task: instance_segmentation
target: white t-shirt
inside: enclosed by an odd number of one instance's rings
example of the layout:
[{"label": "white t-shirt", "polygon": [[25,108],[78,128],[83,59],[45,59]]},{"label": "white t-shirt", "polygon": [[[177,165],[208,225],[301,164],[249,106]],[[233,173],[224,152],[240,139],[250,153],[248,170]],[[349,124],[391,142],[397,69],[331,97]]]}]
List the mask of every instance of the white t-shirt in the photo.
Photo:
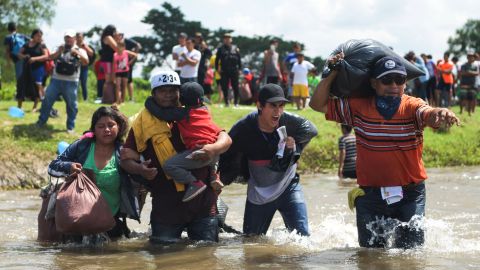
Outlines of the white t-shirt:
[{"label": "white t-shirt", "polygon": [[[181,70],[180,77],[187,78],[193,78],[198,76],[198,74],[199,62],[201,58],[201,54],[199,50],[194,49],[190,52],[186,51],[188,52],[185,53],[188,58],[195,60],[197,60],[197,64],[193,66],[188,64],[181,67]],[[186,60],[182,57],[178,58],[182,61]]]},{"label": "white t-shirt", "polygon": [[[80,65],[77,69],[75,73],[72,75],[68,75],[58,74],[55,68],[54,68],[52,76],[53,79],[55,79],[67,81],[79,81],[80,72],[81,66],[80,60],[78,60]],[[87,53],[84,49],[80,48],[76,45],[74,45],[71,50],[79,49],[78,50],[79,55],[83,56],[83,57],[88,59],[88,57]],[[65,59],[65,60],[69,60],[74,56],[71,56],[70,52],[67,52],[62,54]]]},{"label": "white t-shirt", "polygon": [[[176,45],[172,48],[172,55],[175,54],[180,58],[180,56],[183,52],[187,53],[187,51],[186,46]],[[176,64],[178,60],[176,60],[174,70],[180,70],[181,68],[176,65]]]},{"label": "white t-shirt", "polygon": [[315,67],[314,66],[313,64],[305,60],[304,59],[300,65],[298,62],[293,65],[291,72],[294,73],[293,84],[299,84],[308,86],[308,80],[307,75],[308,77],[308,71]]}]

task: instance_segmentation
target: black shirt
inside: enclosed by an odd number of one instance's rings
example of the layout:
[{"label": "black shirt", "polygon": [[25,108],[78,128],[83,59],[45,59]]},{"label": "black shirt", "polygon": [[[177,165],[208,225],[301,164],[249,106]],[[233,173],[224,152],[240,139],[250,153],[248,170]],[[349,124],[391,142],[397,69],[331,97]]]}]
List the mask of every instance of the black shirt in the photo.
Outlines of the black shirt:
[{"label": "black shirt", "polygon": [[[39,43],[36,44],[32,47],[29,46],[29,43],[26,43],[23,47],[23,54],[28,55],[31,57],[35,57],[42,56],[43,54],[43,50],[46,49],[45,43],[44,45],[43,43],[37,44]],[[44,65],[44,62],[40,62],[36,61],[31,64],[32,69],[36,69]]]}]

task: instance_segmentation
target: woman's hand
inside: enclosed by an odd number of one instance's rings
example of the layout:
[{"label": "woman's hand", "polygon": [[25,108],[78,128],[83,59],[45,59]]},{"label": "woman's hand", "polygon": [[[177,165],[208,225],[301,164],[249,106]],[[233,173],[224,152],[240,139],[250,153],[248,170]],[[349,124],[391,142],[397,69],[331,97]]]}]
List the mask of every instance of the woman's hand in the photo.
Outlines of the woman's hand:
[{"label": "woman's hand", "polygon": [[81,172],[82,170],[82,164],[78,163],[72,163],[70,169],[70,173],[71,175],[75,175]]}]

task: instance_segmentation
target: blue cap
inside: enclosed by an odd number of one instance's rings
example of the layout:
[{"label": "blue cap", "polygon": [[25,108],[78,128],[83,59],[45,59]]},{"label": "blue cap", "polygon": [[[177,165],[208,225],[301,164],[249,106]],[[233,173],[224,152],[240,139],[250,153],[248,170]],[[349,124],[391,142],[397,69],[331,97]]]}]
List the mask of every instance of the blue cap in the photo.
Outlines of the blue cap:
[{"label": "blue cap", "polygon": [[405,67],[400,59],[390,56],[385,56],[377,61],[375,64],[373,71],[372,77],[378,79],[388,74],[394,73],[399,74],[406,76],[407,74]]},{"label": "blue cap", "polygon": [[248,68],[244,68],[243,70],[243,74],[246,75],[250,73],[250,70]]}]

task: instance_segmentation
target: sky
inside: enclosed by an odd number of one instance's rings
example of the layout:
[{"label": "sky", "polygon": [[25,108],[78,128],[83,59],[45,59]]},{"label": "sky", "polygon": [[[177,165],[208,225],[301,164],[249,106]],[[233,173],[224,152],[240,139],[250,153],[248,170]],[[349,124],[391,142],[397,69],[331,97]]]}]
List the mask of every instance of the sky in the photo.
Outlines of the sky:
[{"label": "sky", "polygon": [[[325,58],[340,44],[350,39],[372,38],[394,48],[396,52],[402,55],[411,50],[420,53],[432,54],[435,59],[439,59],[448,48],[447,41],[448,37],[454,35],[455,30],[463,26],[468,19],[479,19],[480,4],[479,0],[404,0],[400,1],[378,0],[265,0],[261,1],[251,0],[204,0],[200,1],[188,0],[168,1],[175,6],[179,6],[187,20],[201,21],[203,26],[213,30],[221,27],[234,30],[233,35],[275,35],[287,40],[296,40],[306,44],[305,53],[309,56],[321,56]],[[96,24],[103,26],[113,23],[120,32],[124,32],[126,36],[145,35],[152,33],[149,26],[140,22],[151,8],[161,9],[161,1],[139,0],[57,0],[56,15],[50,25],[45,24],[40,27],[44,30],[44,40],[49,48],[54,48],[61,44],[64,30],[70,28],[79,31],[86,31]]]}]

